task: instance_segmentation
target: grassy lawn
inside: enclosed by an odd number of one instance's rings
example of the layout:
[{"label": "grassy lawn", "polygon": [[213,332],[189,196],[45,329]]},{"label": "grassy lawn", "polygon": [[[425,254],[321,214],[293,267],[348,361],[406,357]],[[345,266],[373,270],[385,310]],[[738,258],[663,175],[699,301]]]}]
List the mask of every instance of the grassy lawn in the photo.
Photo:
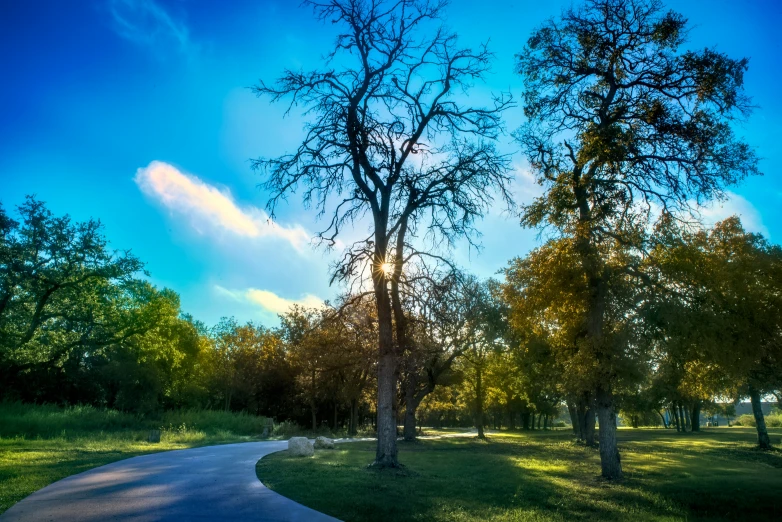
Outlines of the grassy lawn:
[{"label": "grassy lawn", "polygon": [[[15,403],[0,403],[0,514],[31,493],[59,479],[119,460],[148,453],[214,444],[255,440],[261,431],[262,419],[252,416],[210,411],[169,411],[156,420],[141,418],[111,410],[101,410],[89,407],[59,408],[55,406],[38,406]],[[160,443],[151,444],[145,441],[150,428],[163,428]]]},{"label": "grassy lawn", "polygon": [[87,436],[42,439],[0,438],[0,514],[15,503],[37,490],[62,478],[119,460],[148,453],[188,448],[211,444],[248,441],[253,439],[228,434],[222,436],[190,435],[165,437],[158,445],[145,442],[145,433],[138,432],[94,434]]},{"label": "grassy lawn", "polygon": [[[285,496],[346,521],[369,521],[402,520],[441,521],[699,520],[782,520],[782,452],[761,452],[751,449],[756,436],[753,428],[715,428],[699,434],[682,434],[660,429],[619,430],[626,479],[618,485],[600,480],[598,451],[575,444],[568,431],[496,434],[485,443],[472,438],[429,440],[400,446],[400,460],[406,467],[404,471],[378,471],[365,467],[374,457],[374,443],[351,443],[332,451],[320,451],[311,459],[292,458],[282,451],[258,461],[257,474],[264,484]],[[782,430],[773,429],[772,442],[779,443]]]}]

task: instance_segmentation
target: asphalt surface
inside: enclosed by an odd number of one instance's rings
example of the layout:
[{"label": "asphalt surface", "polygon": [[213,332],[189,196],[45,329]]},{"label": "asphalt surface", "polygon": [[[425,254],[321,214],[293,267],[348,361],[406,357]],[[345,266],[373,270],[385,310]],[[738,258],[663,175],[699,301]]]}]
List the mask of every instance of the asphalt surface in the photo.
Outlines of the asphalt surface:
[{"label": "asphalt surface", "polygon": [[299,504],[268,489],[258,479],[255,472],[256,462],[263,456],[287,448],[287,441],[266,441],[213,446],[165,452],[135,457],[96,468],[58,481],[32,494],[16,504],[0,516],[0,522],[142,521],[236,521],[261,522],[334,521],[338,520]]}]

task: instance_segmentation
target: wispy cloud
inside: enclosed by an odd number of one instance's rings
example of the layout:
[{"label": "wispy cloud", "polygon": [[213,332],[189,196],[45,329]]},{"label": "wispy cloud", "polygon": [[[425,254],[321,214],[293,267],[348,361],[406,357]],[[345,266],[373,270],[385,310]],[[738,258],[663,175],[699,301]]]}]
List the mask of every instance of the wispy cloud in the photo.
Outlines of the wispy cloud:
[{"label": "wispy cloud", "polygon": [[158,201],[173,212],[186,216],[194,229],[203,234],[219,232],[247,238],[274,238],[286,241],[300,252],[310,244],[310,235],[299,225],[287,227],[277,224],[262,210],[253,206],[240,207],[228,191],[222,191],[195,176],[183,173],[172,165],[158,161],[152,161],[148,166],[137,170],[135,181],[144,194]]},{"label": "wispy cloud", "polygon": [[276,314],[283,314],[287,312],[295,305],[302,306],[308,308],[321,308],[324,304],[323,300],[311,294],[307,294],[298,299],[289,299],[279,296],[271,291],[252,288],[242,291],[230,290],[215,284],[215,290],[219,293],[239,302],[243,302],[259,306],[266,311]]},{"label": "wispy cloud", "polygon": [[191,57],[199,48],[191,41],[189,27],[181,20],[177,19],[153,0],[108,0],[108,8],[111,15],[114,29],[118,35],[136,44],[149,47],[158,54],[172,48]]},{"label": "wispy cloud", "polygon": [[699,214],[703,221],[707,226],[711,226],[715,223],[734,215],[739,216],[744,227],[749,232],[760,233],[769,238],[769,233],[768,229],[763,222],[760,212],[745,198],[735,193],[727,191],[727,200],[710,203],[709,205],[699,208]]}]

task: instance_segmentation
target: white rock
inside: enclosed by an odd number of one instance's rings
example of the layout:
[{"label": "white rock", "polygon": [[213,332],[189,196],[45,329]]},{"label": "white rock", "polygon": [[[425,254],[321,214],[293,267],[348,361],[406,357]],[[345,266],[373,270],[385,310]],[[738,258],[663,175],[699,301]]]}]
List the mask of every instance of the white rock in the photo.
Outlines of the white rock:
[{"label": "white rock", "polygon": [[291,437],[288,442],[288,450],[291,455],[296,456],[304,456],[306,457],[313,456],[314,452],[313,444],[305,437]]},{"label": "white rock", "polygon": [[320,436],[315,439],[314,445],[314,449],[335,449],[335,444],[333,440],[324,436]]}]

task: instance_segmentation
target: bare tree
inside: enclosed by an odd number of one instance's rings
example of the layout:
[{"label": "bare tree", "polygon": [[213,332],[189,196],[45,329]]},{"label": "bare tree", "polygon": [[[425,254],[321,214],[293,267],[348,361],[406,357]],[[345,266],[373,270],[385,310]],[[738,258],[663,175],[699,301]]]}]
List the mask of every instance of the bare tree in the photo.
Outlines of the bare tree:
[{"label": "bare tree", "polygon": [[687,33],[687,20],[677,13],[664,11],[660,0],[587,0],[582,8],[566,10],[559,21],[549,21],[534,32],[519,59],[519,71],[525,78],[524,108],[530,122],[517,134],[542,185],[547,188],[545,194],[523,210],[523,223],[529,226],[548,224],[574,239],[589,288],[581,347],[594,353],[598,364],[594,382],[598,416],[602,475],[613,480],[622,476],[616,436],[612,386],[621,367],[622,349],[612,349],[606,338],[605,317],[611,272],[602,253],[611,241],[625,248],[638,248],[655,205],[670,213],[685,209],[692,203],[724,195],[724,187],[757,172],[757,159],[749,145],[735,138],[730,125],[731,118],[748,114],[751,105],[743,92],[743,75],[747,67],[747,59],[734,60],[714,50],[679,52]]},{"label": "bare tree", "polygon": [[256,160],[253,165],[265,174],[264,186],[271,194],[268,206],[272,216],[278,203],[301,187],[304,201],[328,219],[318,238],[328,246],[333,246],[343,229],[368,215],[371,219],[370,235],[350,245],[334,268],[332,281],[371,280],[377,309],[378,329],[378,442],[375,466],[398,467],[396,436],[396,394],[399,358],[406,345],[406,321],[399,292],[404,266],[410,259],[431,254],[414,247],[417,238],[448,246],[461,237],[475,238],[474,221],[486,211],[493,198],[488,188],[498,188],[500,196],[507,199],[508,158],[497,153],[492,142],[502,130],[500,114],[513,103],[508,96],[496,97],[488,108],[470,106],[465,91],[488,71],[492,55],[484,45],[476,51],[458,47],[455,35],[435,26],[446,2],[407,0],[331,0],[306,2],[320,20],[340,25],[341,31],[321,70],[306,72],[286,71],[273,86],[262,82],[253,91],[257,94],[303,106],[312,118],[306,127],[306,137],[295,152],[278,158]]}]

